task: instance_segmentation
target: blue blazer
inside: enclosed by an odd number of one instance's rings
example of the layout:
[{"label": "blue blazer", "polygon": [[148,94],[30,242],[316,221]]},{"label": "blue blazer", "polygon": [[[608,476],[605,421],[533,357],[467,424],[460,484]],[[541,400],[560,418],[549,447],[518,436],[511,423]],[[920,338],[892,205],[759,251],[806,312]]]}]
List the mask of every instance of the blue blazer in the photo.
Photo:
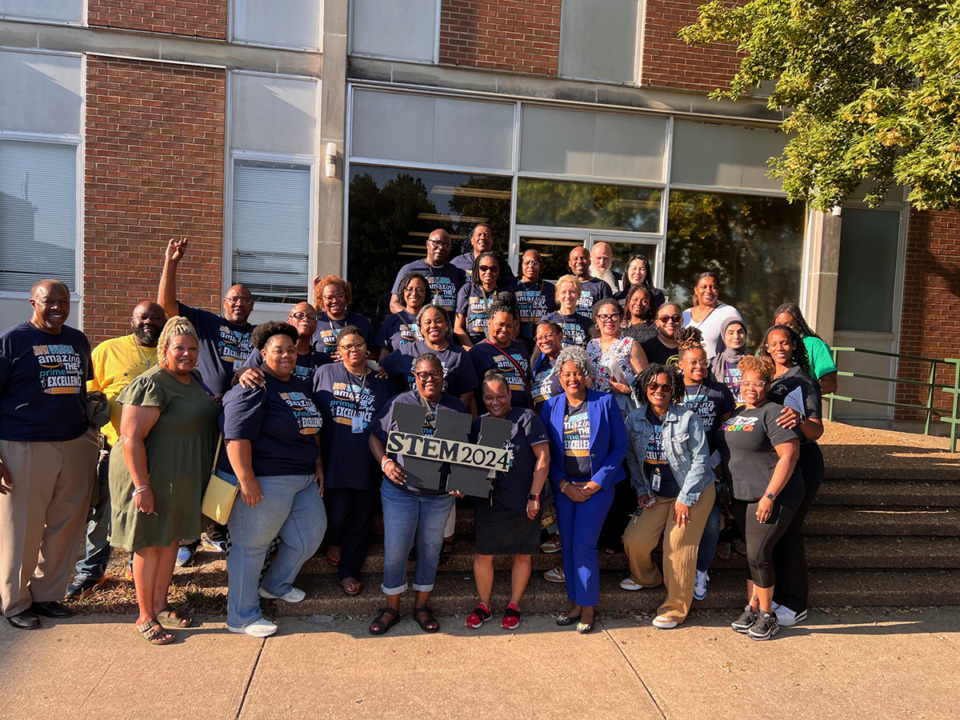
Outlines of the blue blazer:
[{"label": "blue blazer", "polygon": [[[606,490],[627,477],[623,465],[628,445],[627,434],[621,412],[612,395],[588,389],[587,394],[588,414],[590,425],[590,455],[592,480]],[[565,476],[563,430],[566,395],[562,393],[545,401],[541,414],[550,442],[550,478],[558,484]]]}]

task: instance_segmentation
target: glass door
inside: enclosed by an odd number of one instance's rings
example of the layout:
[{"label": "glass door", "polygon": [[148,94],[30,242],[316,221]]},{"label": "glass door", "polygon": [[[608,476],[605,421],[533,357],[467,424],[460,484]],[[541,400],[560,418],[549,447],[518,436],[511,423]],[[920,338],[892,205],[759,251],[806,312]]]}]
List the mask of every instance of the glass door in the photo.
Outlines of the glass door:
[{"label": "glass door", "polygon": [[[597,243],[604,242],[611,248],[613,259],[612,257],[611,269],[615,272],[625,276],[630,262],[634,257],[639,256],[646,258],[648,266],[653,274],[650,283],[659,288],[662,275],[659,252],[659,244],[648,240],[640,241],[627,240],[624,236],[600,234],[591,234],[588,239],[588,246],[591,250]],[[621,285],[621,289],[627,285],[625,277]]]}]

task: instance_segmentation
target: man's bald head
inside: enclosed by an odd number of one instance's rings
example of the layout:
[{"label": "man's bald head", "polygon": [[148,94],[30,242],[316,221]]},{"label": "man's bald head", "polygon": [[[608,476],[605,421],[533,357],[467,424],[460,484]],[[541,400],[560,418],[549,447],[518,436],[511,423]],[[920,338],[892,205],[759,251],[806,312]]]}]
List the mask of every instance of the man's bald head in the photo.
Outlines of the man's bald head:
[{"label": "man's bald head", "polygon": [[230,286],[223,300],[224,315],[226,319],[235,324],[242,325],[247,323],[248,318],[254,307],[254,300],[250,291],[242,284]]},{"label": "man's bald head", "polygon": [[33,315],[29,322],[35,327],[45,332],[53,334],[59,334],[70,313],[70,295],[69,290],[63,282],[55,279],[42,279],[33,284],[29,302],[33,310]]}]

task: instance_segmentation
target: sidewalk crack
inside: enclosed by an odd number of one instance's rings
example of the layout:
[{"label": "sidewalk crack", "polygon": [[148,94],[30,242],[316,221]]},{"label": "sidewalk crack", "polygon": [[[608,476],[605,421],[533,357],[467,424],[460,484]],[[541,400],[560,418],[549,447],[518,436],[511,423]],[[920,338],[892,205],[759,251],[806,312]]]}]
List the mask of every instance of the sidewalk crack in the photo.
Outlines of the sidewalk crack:
[{"label": "sidewalk crack", "polygon": [[239,720],[242,714],[243,708],[254,676],[257,670],[265,645],[267,638],[262,638],[259,649],[242,694],[235,717],[235,720]]},{"label": "sidewalk crack", "polygon": [[625,661],[634,673],[635,677],[649,697],[660,715],[665,720],[667,717],[664,711],[661,707],[651,691],[632,662],[606,628],[604,627],[603,633],[609,638]]}]

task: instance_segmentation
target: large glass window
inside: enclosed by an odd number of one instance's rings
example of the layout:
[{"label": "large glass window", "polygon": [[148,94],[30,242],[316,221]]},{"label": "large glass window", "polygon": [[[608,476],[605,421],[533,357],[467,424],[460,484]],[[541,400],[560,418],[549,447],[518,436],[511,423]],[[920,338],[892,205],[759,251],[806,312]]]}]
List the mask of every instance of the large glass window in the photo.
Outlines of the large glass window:
[{"label": "large glass window", "polygon": [[748,342],[756,347],[764,331],[772,322],[774,309],[783,302],[799,300],[804,220],[804,207],[779,198],[683,191],[672,191],[670,198],[667,234],[664,291],[669,298],[687,309],[692,303],[692,289],[699,274],[708,270],[716,272],[721,281],[721,300],[738,308],[748,325]]},{"label": "large glass window", "polygon": [[31,20],[41,20],[69,24],[77,24],[83,22],[84,10],[84,0],[0,0],[0,18],[19,18]]},{"label": "large glass window", "polygon": [[405,0],[401,2],[385,2],[381,0],[351,0],[350,52],[354,54],[430,63],[435,62],[438,43],[439,21],[439,0]]},{"label": "large glass window", "polygon": [[842,213],[835,330],[843,331],[892,332],[895,282],[899,237],[900,212],[892,211],[844,208]]},{"label": "large glass window", "polygon": [[232,26],[234,39],[243,42],[290,48],[319,49],[321,3],[314,0],[271,0],[267,3],[260,0],[234,0],[232,6]]},{"label": "large glass window", "polygon": [[0,141],[0,291],[27,292],[36,280],[49,277],[64,281],[71,291],[76,291],[77,217],[77,146],[72,144],[6,141]]},{"label": "large glass window", "polygon": [[519,179],[517,193],[517,224],[631,231],[638,232],[658,232],[660,220],[661,190],[641,187],[578,183],[536,179]]},{"label": "large glass window", "polygon": [[244,284],[254,296],[255,301],[288,304],[301,302],[307,299],[309,257],[310,167],[305,165],[244,160],[235,160],[233,181],[232,284]]},{"label": "large glass window", "polygon": [[397,272],[402,265],[425,256],[425,241],[431,231],[440,227],[449,232],[453,240],[451,259],[462,252],[470,251],[469,236],[476,224],[483,222],[492,226],[495,250],[507,256],[510,221],[511,179],[506,177],[358,165],[352,165],[350,173],[348,232],[348,278],[354,286],[354,304],[359,311],[373,317],[382,295],[390,291]]}]

